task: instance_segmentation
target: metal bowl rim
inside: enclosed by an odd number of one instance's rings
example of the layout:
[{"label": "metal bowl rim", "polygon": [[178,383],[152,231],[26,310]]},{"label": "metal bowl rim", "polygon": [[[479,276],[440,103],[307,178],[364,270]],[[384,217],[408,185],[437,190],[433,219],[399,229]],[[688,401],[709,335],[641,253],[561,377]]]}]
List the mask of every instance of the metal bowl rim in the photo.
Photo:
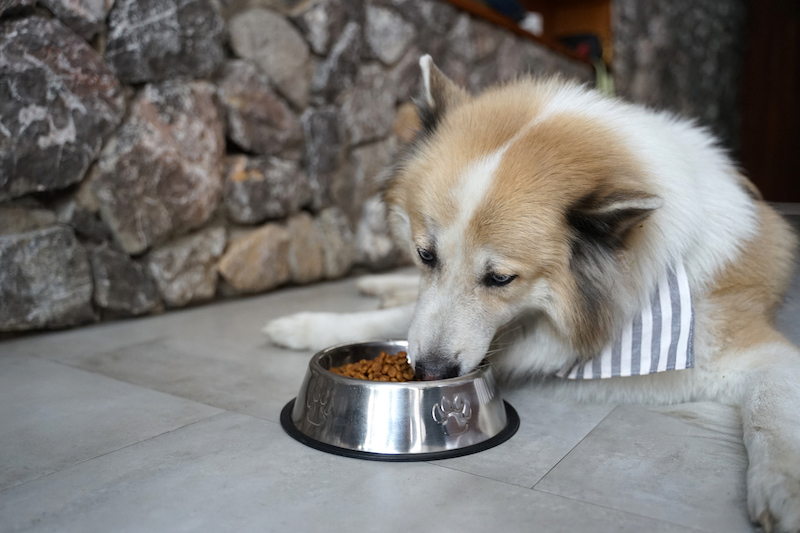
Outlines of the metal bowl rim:
[{"label": "metal bowl rim", "polygon": [[439,380],[425,381],[387,382],[357,379],[336,374],[325,368],[319,362],[322,357],[332,352],[346,347],[372,343],[397,344],[408,346],[408,339],[372,339],[360,341],[343,343],[326,348],[316,353],[309,362],[309,367],[315,371],[327,373],[326,378],[350,384],[356,384],[373,386],[377,385],[402,386],[417,388],[430,388],[471,382],[487,372],[491,365],[486,362],[479,365],[476,369],[469,373],[458,377]]}]

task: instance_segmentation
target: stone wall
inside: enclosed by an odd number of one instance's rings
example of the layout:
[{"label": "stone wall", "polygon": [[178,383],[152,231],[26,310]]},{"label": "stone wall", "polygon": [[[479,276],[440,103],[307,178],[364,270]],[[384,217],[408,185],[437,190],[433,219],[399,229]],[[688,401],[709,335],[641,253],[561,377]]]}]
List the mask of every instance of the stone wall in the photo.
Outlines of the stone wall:
[{"label": "stone wall", "polygon": [[746,0],[614,0],[612,12],[614,36],[614,75],[618,95],[661,109],[667,109],[697,120],[718,135],[726,147],[737,150],[739,142],[739,95],[746,37]]},{"label": "stone wall", "polygon": [[64,327],[111,317],[147,314],[226,296],[264,292],[286,284],[302,284],[345,276],[355,267],[384,270],[405,260],[389,239],[375,177],[402,144],[409,141],[413,112],[409,100],[418,83],[418,56],[428,52],[451,77],[473,90],[528,72],[592,79],[590,70],[435,0],[334,0],[285,3],[279,0],[0,0],[0,331]]}]

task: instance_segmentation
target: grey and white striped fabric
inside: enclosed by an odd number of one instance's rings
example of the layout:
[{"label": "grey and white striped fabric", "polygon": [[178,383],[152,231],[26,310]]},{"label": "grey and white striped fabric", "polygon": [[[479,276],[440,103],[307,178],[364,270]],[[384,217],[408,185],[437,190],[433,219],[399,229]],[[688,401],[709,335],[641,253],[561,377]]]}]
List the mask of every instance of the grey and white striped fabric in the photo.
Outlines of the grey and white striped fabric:
[{"label": "grey and white striped fabric", "polygon": [[605,347],[601,353],[589,361],[560,372],[556,376],[568,379],[592,379],[651,374],[659,372],[694,368],[694,351],[693,342],[694,310],[687,276],[683,263],[678,263],[674,268],[670,268],[659,281],[650,301],[625,327],[617,339]]}]

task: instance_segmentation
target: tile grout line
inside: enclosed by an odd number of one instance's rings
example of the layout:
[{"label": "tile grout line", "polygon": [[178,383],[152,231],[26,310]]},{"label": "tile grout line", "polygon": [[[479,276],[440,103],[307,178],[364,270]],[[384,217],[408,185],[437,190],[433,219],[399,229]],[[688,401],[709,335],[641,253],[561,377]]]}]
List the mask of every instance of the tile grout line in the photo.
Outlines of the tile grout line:
[{"label": "tile grout line", "polygon": [[[106,377],[110,377],[110,379],[117,379],[101,373],[86,369],[76,365],[56,359],[51,359],[39,353],[32,352],[27,348],[23,348],[25,356],[36,358],[40,360],[60,364],[75,369],[82,370],[89,373]],[[98,356],[107,354],[113,351],[131,348],[142,345],[148,344],[157,341],[159,341],[170,338],[167,336],[161,336],[139,342],[134,342],[130,344],[125,344],[106,350],[95,353],[94,356]],[[125,380],[117,380],[121,382]]]},{"label": "tile grout line", "polygon": [[536,486],[566,458],[571,453],[603,423],[609,416],[619,408],[619,405],[616,405],[588,432],[572,447],[550,468],[536,481],[533,486],[529,487],[530,490],[537,490]]},{"label": "tile grout line", "polygon": [[[51,359],[43,355],[25,349],[24,353],[18,354],[27,357],[34,358],[42,362],[51,363],[69,368],[78,371],[90,374],[137,387],[142,389],[169,395],[174,398],[192,401],[192,400],[140,385],[132,382],[108,375],[73,364],[56,359]],[[94,355],[104,355],[111,351],[119,349],[125,349],[162,339],[167,337],[161,337],[146,341],[132,344],[128,344],[106,351],[100,352]],[[195,402],[210,407],[217,407],[201,402]]]},{"label": "tile grout line", "polygon": [[[147,386],[131,381],[92,370],[67,362],[55,359],[50,359],[42,355],[29,352],[26,352],[25,356],[35,358],[41,361],[57,364],[75,370],[123,383],[145,390],[167,395],[173,398],[188,401],[226,411],[231,411],[230,409],[218,406],[201,401],[196,400]],[[96,355],[104,355],[112,351],[120,349],[125,349],[168,338],[169,337],[160,337],[143,342],[121,346],[105,352],[100,352]],[[239,413],[243,415],[248,413]]]},{"label": "tile grout line", "polygon": [[474,473],[443,465],[437,463],[432,461],[421,461],[426,464],[446,469],[452,471],[477,477],[500,483],[527,490],[532,490],[526,486],[513,483],[506,481],[493,478],[483,475]]},{"label": "tile grout line", "polygon": [[[11,343],[16,342],[23,342],[27,340],[33,341],[39,339],[47,338],[49,336],[56,336],[66,332],[75,334],[80,333],[89,334],[93,332],[87,331],[97,324],[80,326],[60,331],[56,331],[46,332],[39,336],[33,335],[28,338],[12,339],[7,342]],[[168,335],[161,335],[141,341],[132,341],[129,343],[124,343],[118,346],[98,352],[96,355],[103,354],[113,350],[124,349],[152,342],[170,338]],[[24,354],[30,356],[48,360],[46,357],[34,352],[29,348],[23,347],[22,349]]]},{"label": "tile grout line", "polygon": [[179,430],[224,414],[231,413],[230,411],[224,411],[212,414],[199,419],[168,430],[163,432],[126,445],[100,454],[96,456],[79,461],[63,468],[46,473],[12,486],[0,489],[0,494],[13,489],[23,486],[27,484],[71,469],[85,463],[125,449],[171,433],[175,431]]},{"label": "tile grout line", "polygon": [[705,533],[718,533],[716,531],[686,525],[641,514],[618,508],[612,507],[594,502],[587,501],[537,488],[534,487],[529,490],[537,492],[567,499],[573,501],[594,506],[605,509],[617,512],[621,512],[630,515],[648,519],[654,521],[686,528],[690,530]]},{"label": "tile grout line", "polygon": [[[444,465],[442,465],[432,461],[424,461],[428,464],[467,474],[502,483],[512,486],[522,488],[528,490],[535,490],[535,486],[548,474],[587,437],[612,413],[618,408],[618,405],[614,405],[612,409],[598,421],[596,425],[588,432],[572,447],[544,474],[531,487],[510,482],[463,470]],[[547,491],[539,491],[543,493]]]},{"label": "tile grout line", "polygon": [[645,515],[593,502],[583,500],[537,488],[540,482],[553,470],[576,448],[587,438],[613,413],[620,407],[616,404],[602,419],[551,468],[529,489],[534,491],[552,495],[583,503],[588,504],[607,509],[653,520],[660,522],[687,528],[691,530],[706,533],[716,533],[711,530],[693,527],[682,524]]},{"label": "tile grout line", "polygon": [[[176,399],[192,402],[224,411],[241,414],[271,423],[280,424],[278,414],[278,420],[274,420],[250,413],[244,412],[227,407],[213,404],[179,395],[131,381],[74,365],[63,361],[50,359],[41,355],[29,352],[23,354],[27,357],[32,357],[44,362],[52,363],[64,366],[68,368],[130,385],[141,389],[166,395]],[[121,346],[109,351],[128,348],[155,341],[170,338],[165,336],[152,339],[144,342]],[[101,352],[96,355],[102,355],[109,352]]]},{"label": "tile grout line", "polygon": [[159,389],[149,387],[141,384],[87,369],[59,361],[55,361],[36,355],[31,355],[31,357],[35,357],[43,361],[59,364],[75,370],[80,371],[130,385],[141,389],[166,395],[176,399],[191,402],[221,410],[221,411],[235,413],[251,417],[268,422],[279,424],[280,422],[249,413],[244,412],[226,407],[178,395]]},{"label": "tile grout line", "polygon": [[[549,495],[608,510],[659,522],[685,528],[689,530],[704,533],[715,533],[714,531],[693,527],[632,512],[622,509],[611,507],[594,502],[591,502],[555,493],[533,487],[529,487],[493,478],[483,475],[456,469],[430,461],[425,461],[425,463],[432,466],[437,466],[452,471],[467,475],[476,477],[522,489]],[[611,414],[610,411],[598,424]]]}]

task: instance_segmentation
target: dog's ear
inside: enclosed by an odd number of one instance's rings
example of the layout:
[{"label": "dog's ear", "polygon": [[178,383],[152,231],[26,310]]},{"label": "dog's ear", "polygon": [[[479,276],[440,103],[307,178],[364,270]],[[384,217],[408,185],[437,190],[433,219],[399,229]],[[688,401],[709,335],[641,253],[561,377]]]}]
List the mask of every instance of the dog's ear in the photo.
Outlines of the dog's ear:
[{"label": "dog's ear", "polygon": [[462,88],[458,86],[443,73],[434,63],[430,55],[425,55],[420,58],[420,65],[422,73],[422,83],[421,94],[414,101],[417,107],[424,134],[430,134],[434,132],[446,110],[458,106],[469,98],[468,93]]},{"label": "dog's ear", "polygon": [[607,249],[616,249],[623,245],[626,238],[632,229],[649,217],[654,211],[663,205],[663,201],[659,196],[637,191],[618,191],[608,194],[593,193],[582,198],[567,211],[567,221],[574,230],[579,241],[590,242],[596,246],[599,245]]}]

